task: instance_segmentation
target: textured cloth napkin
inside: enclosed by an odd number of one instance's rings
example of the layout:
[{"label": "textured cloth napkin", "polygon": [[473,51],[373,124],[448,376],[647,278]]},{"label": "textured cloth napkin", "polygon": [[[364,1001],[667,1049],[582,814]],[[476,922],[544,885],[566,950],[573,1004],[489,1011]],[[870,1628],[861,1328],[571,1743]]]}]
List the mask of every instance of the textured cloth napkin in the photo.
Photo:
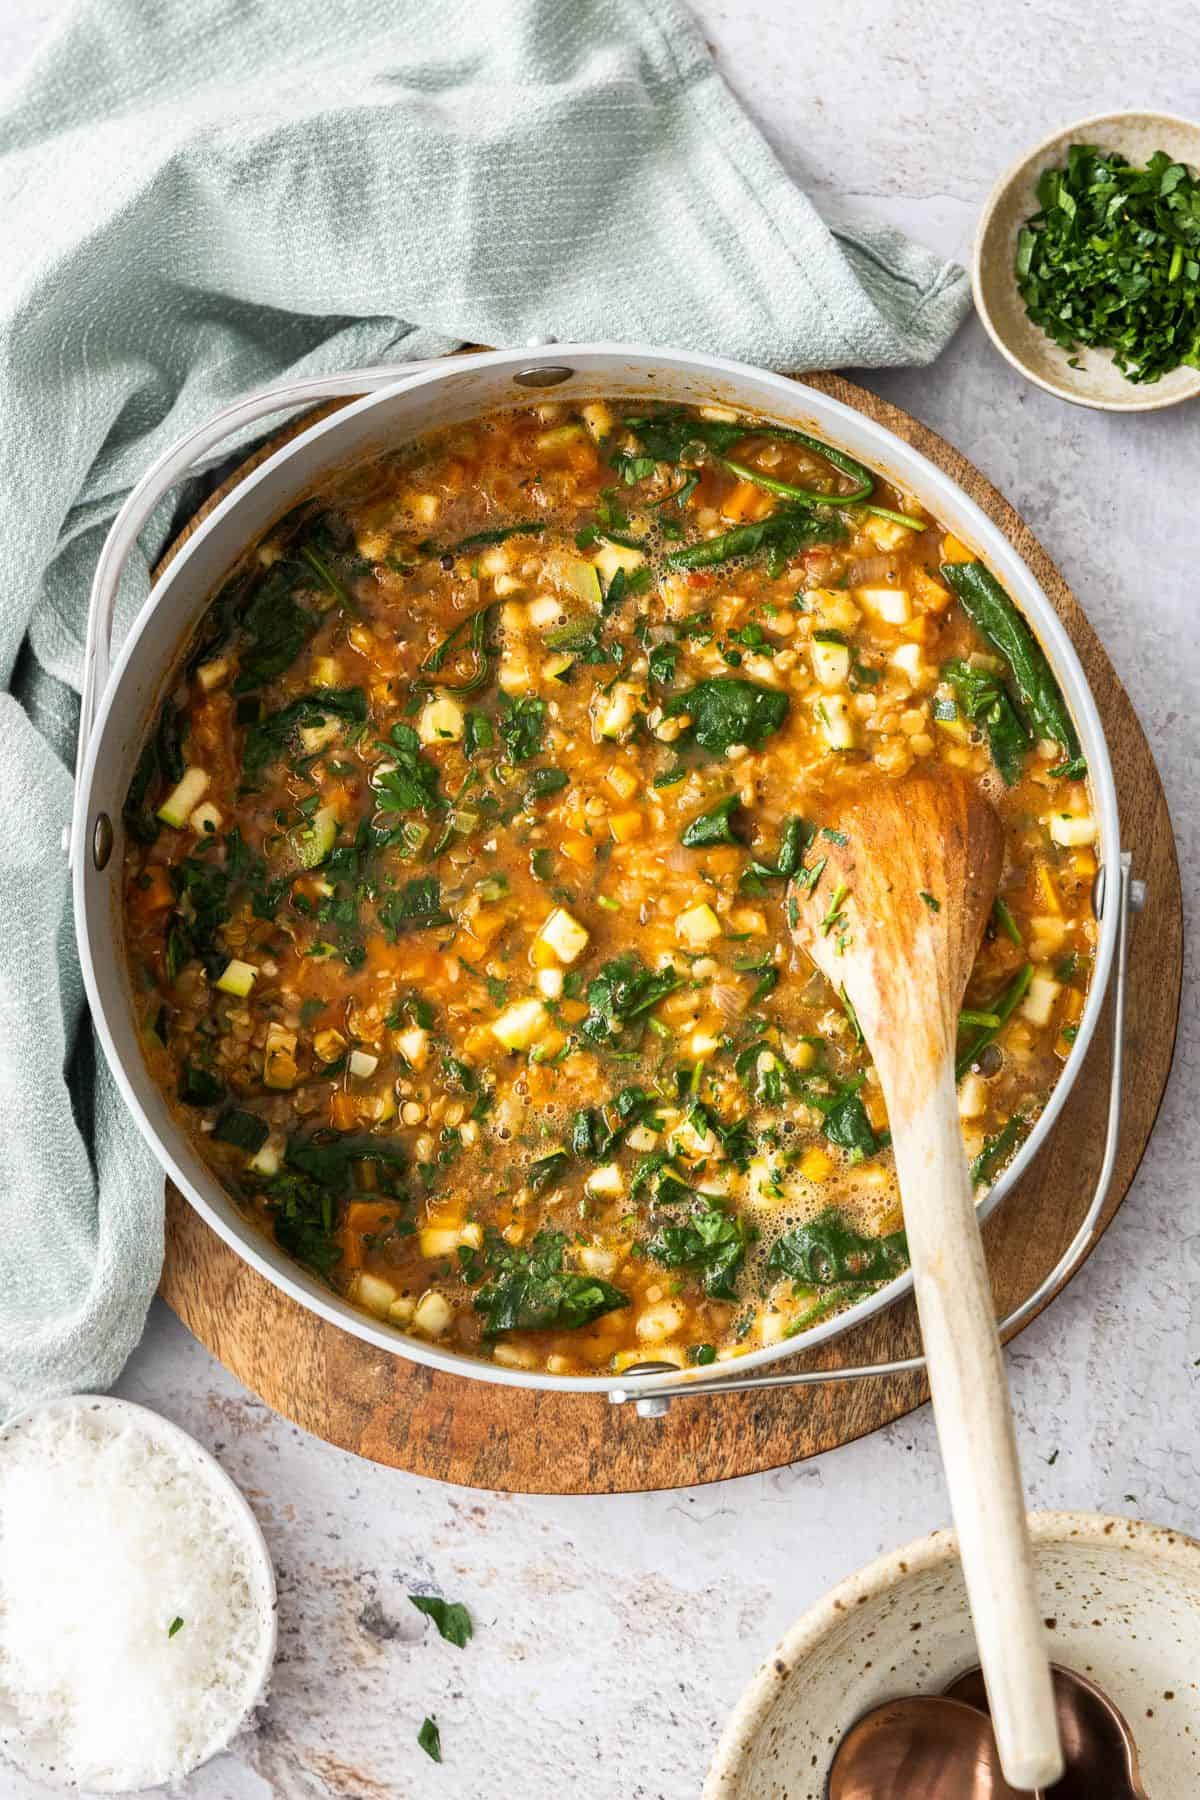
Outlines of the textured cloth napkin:
[{"label": "textured cloth napkin", "polygon": [[[172,439],[240,392],[274,378],[438,352],[464,340],[506,345],[538,337],[635,340],[715,350],[773,368],[928,363],[946,343],[969,305],[965,275],[885,229],[829,230],[724,88],[692,20],[670,0],[140,0],[82,0],[0,108],[0,477],[0,731],[0,1186],[0,1400],[7,1409],[44,1394],[110,1385],[139,1336],[162,1258],[162,1178],[122,1104],[86,1021],[61,836],[68,817],[88,583],[106,526],[133,480]],[[173,511],[164,504],[124,585],[117,634],[129,628]]]}]

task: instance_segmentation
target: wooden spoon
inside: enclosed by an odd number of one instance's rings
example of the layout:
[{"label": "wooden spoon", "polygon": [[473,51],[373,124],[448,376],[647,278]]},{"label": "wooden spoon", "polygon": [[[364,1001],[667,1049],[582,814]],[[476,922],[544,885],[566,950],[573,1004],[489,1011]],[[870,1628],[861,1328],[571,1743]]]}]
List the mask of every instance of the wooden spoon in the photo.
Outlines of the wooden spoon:
[{"label": "wooden spoon", "polygon": [[1049,1786],[1063,1769],[1045,1639],[1038,1608],[1015,1439],[990,1287],[959,1123],[954,1072],[957,1016],[998,883],[1002,857],[1001,827],[993,810],[972,783],[953,769],[865,782],[828,822],[788,894],[792,933],[854,1013],[877,1070],[888,1111],[931,1394],[964,1574],[1000,1759],[1006,1778],[1017,1790]]}]

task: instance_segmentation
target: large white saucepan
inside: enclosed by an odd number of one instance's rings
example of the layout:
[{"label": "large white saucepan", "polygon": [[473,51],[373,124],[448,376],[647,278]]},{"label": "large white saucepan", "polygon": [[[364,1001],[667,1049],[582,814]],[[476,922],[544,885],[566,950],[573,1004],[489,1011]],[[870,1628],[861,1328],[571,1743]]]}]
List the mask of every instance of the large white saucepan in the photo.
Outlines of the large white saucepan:
[{"label": "large white saucepan", "polygon": [[[467,1377],[529,1387],[605,1391],[615,1400],[636,1397],[640,1412],[661,1412],[673,1391],[707,1392],[727,1383],[653,1364],[631,1376],[562,1377],[499,1367],[399,1333],[359,1312],[307,1273],[244,1219],[201,1160],[147,1071],[140,1051],[121,941],[121,805],[150,720],[209,598],[247,548],[299,499],[346,466],[448,424],[534,399],[551,389],[557,401],[601,396],[727,406],[816,434],[893,479],[979,554],[1021,608],[1048,656],[1070,706],[1090,772],[1099,827],[1098,945],[1091,989],[1073,1049],[1049,1103],[1017,1156],[982,1203],[983,1213],[1000,1204],[1045,1142],[1089,1051],[1116,962],[1118,969],[1111,1114],[1105,1167],[1086,1218],[1063,1261],[1014,1318],[1032,1311],[1081,1259],[1094,1235],[1114,1157],[1120,1082],[1120,1027],[1126,916],[1134,885],[1121,852],[1113,773],[1101,720],[1074,649],[1044,593],[1003,535],[945,474],[881,426],[807,386],[716,356],[617,345],[554,345],[325,378],[253,396],[190,435],[147,474],[117,520],[101,558],[93,594],[72,846],[76,920],[82,964],[97,1031],[130,1111],[167,1173],[206,1220],[247,1262],[302,1305],[379,1348]],[[365,396],[305,430],[272,455],[210,514],[156,584],[109,674],[107,648],[114,591],[126,550],[156,500],[218,441],[267,414],[349,393]],[[797,1377],[762,1373],[765,1366],[844,1331],[910,1291],[908,1275],[800,1336],[738,1358],[736,1381],[776,1385]]]}]

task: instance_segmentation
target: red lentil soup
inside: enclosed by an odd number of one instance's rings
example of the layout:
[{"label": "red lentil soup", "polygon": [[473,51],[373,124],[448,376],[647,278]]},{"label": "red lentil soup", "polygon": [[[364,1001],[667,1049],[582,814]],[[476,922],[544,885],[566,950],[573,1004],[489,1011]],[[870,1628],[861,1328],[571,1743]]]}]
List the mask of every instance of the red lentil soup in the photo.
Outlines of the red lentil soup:
[{"label": "red lentil soup", "polygon": [[401,1330],[501,1365],[573,1375],[613,1372],[645,1359],[702,1366],[790,1336],[890,1281],[907,1263],[884,1105],[853,1017],[788,936],[789,894],[822,883],[824,820],[863,777],[942,760],[970,773],[998,809],[1006,836],[1003,881],[960,1020],[959,1098],[965,1144],[980,1190],[995,1179],[1046,1103],[1081,1017],[1094,950],[1095,825],[1075,731],[1040,646],[988,570],[914,501],[830,445],[724,411],[594,403],[537,405],[446,429],[349,472],[281,520],[216,594],[146,744],[126,805],[125,935],[146,1057],[216,1177],[261,1229],[353,1303]]}]

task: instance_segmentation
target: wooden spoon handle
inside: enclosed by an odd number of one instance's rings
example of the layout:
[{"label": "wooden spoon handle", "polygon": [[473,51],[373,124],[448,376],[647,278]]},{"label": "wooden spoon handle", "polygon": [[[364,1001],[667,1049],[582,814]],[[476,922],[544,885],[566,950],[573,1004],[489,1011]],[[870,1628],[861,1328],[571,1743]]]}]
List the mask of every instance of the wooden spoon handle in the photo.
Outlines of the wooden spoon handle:
[{"label": "wooden spoon handle", "polygon": [[933,1406],[966,1585],[1001,1764],[1008,1782],[1019,1790],[1046,1787],[1060,1778],[1063,1768],[1044,1628],[1039,1611],[1015,1437],[990,1284],[962,1140],[952,1067],[944,1061],[927,1100],[895,1135],[895,1152]]}]

